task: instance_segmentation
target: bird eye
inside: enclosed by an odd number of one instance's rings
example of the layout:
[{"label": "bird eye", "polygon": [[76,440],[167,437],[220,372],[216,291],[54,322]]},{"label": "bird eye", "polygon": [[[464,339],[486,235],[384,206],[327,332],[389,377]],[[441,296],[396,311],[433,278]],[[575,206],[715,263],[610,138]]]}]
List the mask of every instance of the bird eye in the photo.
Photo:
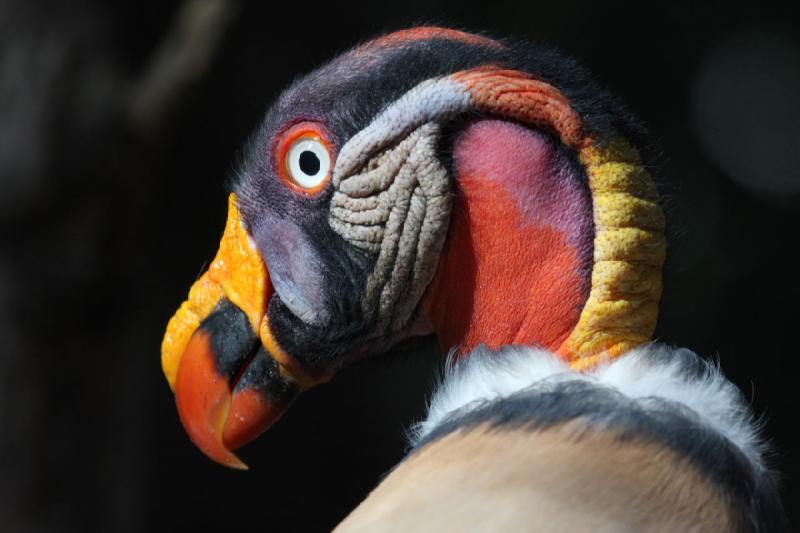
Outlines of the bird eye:
[{"label": "bird eye", "polygon": [[285,164],[290,178],[297,185],[305,189],[312,190],[317,189],[328,177],[331,165],[331,159],[328,147],[316,136],[303,136],[294,141],[287,152]]}]

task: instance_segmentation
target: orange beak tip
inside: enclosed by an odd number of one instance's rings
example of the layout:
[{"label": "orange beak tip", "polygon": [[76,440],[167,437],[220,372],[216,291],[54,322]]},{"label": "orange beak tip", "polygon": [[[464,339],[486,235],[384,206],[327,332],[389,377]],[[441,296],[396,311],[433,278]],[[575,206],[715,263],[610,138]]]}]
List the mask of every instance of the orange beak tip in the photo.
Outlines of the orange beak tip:
[{"label": "orange beak tip", "polygon": [[198,330],[189,341],[178,369],[175,386],[176,404],[180,419],[191,440],[203,453],[216,462],[234,469],[245,470],[249,467],[226,447],[223,441],[223,432],[231,408],[232,398],[227,381],[216,369],[207,334]]},{"label": "orange beak tip", "polygon": [[236,455],[229,451],[230,458],[229,462],[224,463],[220,463],[234,470],[244,471],[249,471],[249,466],[239,459]]}]

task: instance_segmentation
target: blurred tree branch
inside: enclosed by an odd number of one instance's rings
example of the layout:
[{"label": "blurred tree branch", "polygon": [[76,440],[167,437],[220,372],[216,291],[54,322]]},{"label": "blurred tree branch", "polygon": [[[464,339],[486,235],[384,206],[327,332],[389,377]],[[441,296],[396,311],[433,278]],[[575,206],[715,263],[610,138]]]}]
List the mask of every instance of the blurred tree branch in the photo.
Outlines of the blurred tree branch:
[{"label": "blurred tree branch", "polygon": [[134,83],[130,94],[128,113],[129,119],[137,131],[148,133],[156,131],[177,105],[191,84],[200,80],[210,67],[225,31],[234,19],[239,9],[238,3],[232,0],[188,0],[179,7],[171,28],[154,54],[148,67],[139,80]]}]

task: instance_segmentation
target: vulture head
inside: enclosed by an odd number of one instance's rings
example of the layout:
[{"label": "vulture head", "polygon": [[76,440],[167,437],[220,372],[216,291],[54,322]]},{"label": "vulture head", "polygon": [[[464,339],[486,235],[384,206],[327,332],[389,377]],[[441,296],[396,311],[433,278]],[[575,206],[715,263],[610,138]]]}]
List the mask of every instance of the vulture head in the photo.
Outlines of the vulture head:
[{"label": "vulture head", "polygon": [[190,289],[188,298],[169,322],[162,346],[162,368],[175,394],[180,418],[193,442],[211,459],[232,467],[245,467],[232,452],[268,429],[302,390],[331,379],[344,365],[383,352],[407,337],[435,334],[443,350],[462,356],[477,346],[536,345],[552,350],[576,369],[590,368],[650,339],[656,320],[664,255],[663,217],[652,181],[635,147],[639,128],[626,112],[574,62],[551,50],[447,29],[422,27],[389,34],[355,48],[293,83],[273,104],[247,148],[247,157],[228,198],[228,219],[216,259]]}]

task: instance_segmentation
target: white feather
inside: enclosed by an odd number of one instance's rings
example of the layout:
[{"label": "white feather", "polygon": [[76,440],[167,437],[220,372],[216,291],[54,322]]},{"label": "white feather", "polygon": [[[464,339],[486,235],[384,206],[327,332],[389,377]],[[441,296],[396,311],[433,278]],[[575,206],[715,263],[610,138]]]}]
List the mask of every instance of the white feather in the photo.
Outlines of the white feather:
[{"label": "white feather", "polygon": [[[759,438],[759,425],[754,419],[749,406],[736,386],[724,377],[717,365],[703,361],[691,351],[658,344],[650,344],[635,349],[589,372],[575,372],[555,354],[540,348],[513,346],[494,352],[483,346],[476,349],[465,359],[455,364],[448,364],[444,379],[432,396],[427,417],[412,430],[412,441],[417,442],[450,417],[461,414],[492,401],[552,381],[585,380],[612,388],[632,399],[658,398],[681,404],[695,412],[703,421],[734,444],[756,465],[762,465],[763,446]],[[699,375],[691,370],[701,364],[702,371]]]}]

